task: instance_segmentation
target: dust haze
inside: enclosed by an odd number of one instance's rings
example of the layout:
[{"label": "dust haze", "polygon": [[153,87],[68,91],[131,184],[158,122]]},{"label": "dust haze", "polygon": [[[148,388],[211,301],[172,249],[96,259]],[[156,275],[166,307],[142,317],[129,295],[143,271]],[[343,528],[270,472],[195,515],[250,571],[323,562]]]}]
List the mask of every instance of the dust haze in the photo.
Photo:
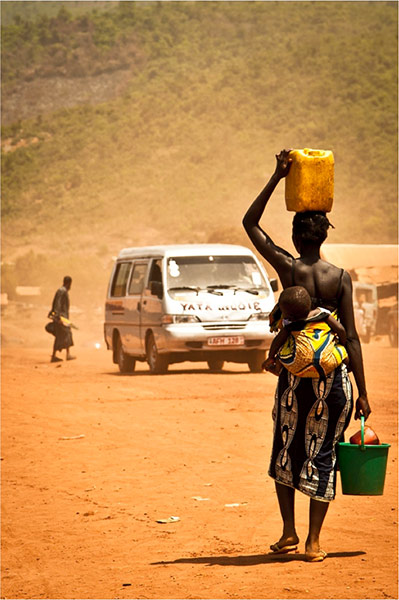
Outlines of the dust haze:
[{"label": "dust haze", "polygon": [[[49,342],[42,330],[53,295],[65,274],[73,278],[71,293],[72,314],[79,329],[75,336],[79,343],[92,343],[102,339],[103,304],[113,262],[122,247],[164,244],[207,242],[242,244],[251,247],[240,222],[250,204],[267,182],[274,169],[276,153],[283,148],[323,147],[335,151],[335,199],[331,219],[335,227],[329,234],[329,242],[351,242],[355,226],[357,242],[376,242],[384,197],[392,198],[394,185],[385,178],[373,187],[368,183],[375,179],[361,155],[358,137],[365,134],[347,129],[336,147],[331,147],[332,132],[325,131],[322,113],[316,111],[318,103],[326,104],[326,115],[335,112],[319,88],[319,96],[305,101],[305,92],[313,74],[310,70],[305,80],[296,77],[304,62],[291,50],[290,75],[281,71],[281,80],[270,70],[264,109],[259,114],[259,122],[250,122],[251,108],[244,102],[226,107],[225,118],[216,130],[202,139],[204,124],[212,122],[215,110],[211,105],[225,102],[226,86],[208,93],[209,101],[199,101],[196,118],[180,122],[190,125],[171,134],[171,126],[183,109],[162,119],[153,117],[151,106],[156,99],[147,92],[142,128],[157,126],[156,139],[160,141],[144,165],[118,168],[135,142],[132,132],[121,127],[115,139],[101,147],[94,145],[91,161],[95,166],[82,164],[78,173],[70,170],[66,160],[58,188],[43,199],[33,175],[18,200],[30,210],[7,214],[2,223],[3,292],[19,304],[18,324],[11,328],[12,305],[4,308],[3,343],[13,340],[43,344]],[[87,106],[102,109],[135,90],[134,83],[142,58],[136,54],[134,65],[79,77],[33,74],[9,84],[2,105],[2,123],[19,131],[17,143],[12,136],[2,138],[3,157],[15,157],[21,147],[35,150],[38,140],[29,130],[33,122],[40,132],[40,120],[62,111]],[[291,238],[292,213],[285,211],[283,180],[272,196],[261,224],[277,244],[294,253]],[[15,286],[40,286],[40,296],[25,298],[15,296]],[[396,241],[394,224],[383,232],[383,243]],[[259,85],[262,74],[244,82],[249,91]],[[82,123],[86,145],[90,146],[93,131]],[[48,163],[41,165],[43,176],[52,166],[51,157]],[[116,165],[111,174],[102,168],[110,164]],[[70,147],[70,155],[79,154],[79,148]],[[348,78],[348,95],[355,81]],[[285,9],[285,3],[275,3],[278,8]],[[289,29],[289,23],[282,22],[280,27]],[[195,156],[185,164],[183,157]],[[270,276],[274,272],[265,264]],[[221,21],[221,41],[224,35]],[[183,95],[185,82],[181,79]]]}]

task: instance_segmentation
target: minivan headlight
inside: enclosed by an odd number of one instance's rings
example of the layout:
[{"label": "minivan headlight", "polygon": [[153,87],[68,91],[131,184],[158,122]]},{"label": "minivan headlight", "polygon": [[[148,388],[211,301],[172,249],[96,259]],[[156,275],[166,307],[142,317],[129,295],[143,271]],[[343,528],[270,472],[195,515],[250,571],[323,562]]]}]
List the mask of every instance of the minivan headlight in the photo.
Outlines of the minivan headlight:
[{"label": "minivan headlight", "polygon": [[164,315],[161,320],[162,324],[183,323],[195,323],[200,322],[200,320],[197,316],[193,315],[179,314],[181,315]]},{"label": "minivan headlight", "polygon": [[250,316],[248,320],[255,320],[255,321],[259,320],[264,321],[269,320],[269,314],[271,313],[263,312],[257,312],[259,313],[254,313]]}]

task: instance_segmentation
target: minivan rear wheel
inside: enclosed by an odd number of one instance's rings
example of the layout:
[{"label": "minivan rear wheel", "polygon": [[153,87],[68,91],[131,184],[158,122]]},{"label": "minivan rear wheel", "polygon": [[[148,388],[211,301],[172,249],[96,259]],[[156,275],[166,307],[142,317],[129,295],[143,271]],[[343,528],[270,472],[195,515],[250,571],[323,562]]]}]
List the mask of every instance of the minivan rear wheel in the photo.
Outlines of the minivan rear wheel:
[{"label": "minivan rear wheel", "polygon": [[263,351],[256,351],[252,352],[248,360],[248,364],[249,368],[252,373],[261,373],[262,371],[262,365],[265,359],[265,352]]},{"label": "minivan rear wheel", "polygon": [[120,372],[124,374],[134,372],[136,362],[135,358],[125,353],[123,349],[121,339],[118,335],[116,344],[117,344],[116,350],[116,354],[117,362]]},{"label": "minivan rear wheel", "polygon": [[168,366],[168,362],[167,357],[160,354],[159,355],[154,336],[151,332],[148,336],[146,346],[146,351],[147,361],[149,365],[150,371],[153,374],[163,374],[167,372]]}]

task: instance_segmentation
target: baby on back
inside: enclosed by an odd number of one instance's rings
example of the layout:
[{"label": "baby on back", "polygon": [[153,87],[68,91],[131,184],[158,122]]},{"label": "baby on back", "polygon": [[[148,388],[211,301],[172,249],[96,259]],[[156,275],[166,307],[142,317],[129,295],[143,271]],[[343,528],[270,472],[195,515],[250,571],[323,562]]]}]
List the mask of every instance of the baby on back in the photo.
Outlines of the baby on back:
[{"label": "baby on back", "polygon": [[293,374],[300,377],[322,378],[323,379],[342,363],[349,364],[348,355],[345,347],[346,341],[346,331],[329,310],[319,307],[312,309],[311,297],[305,288],[301,286],[293,286],[285,289],[280,295],[278,304],[282,314],[282,328],[272,342],[267,359],[263,365],[266,370],[278,375],[283,366]]}]

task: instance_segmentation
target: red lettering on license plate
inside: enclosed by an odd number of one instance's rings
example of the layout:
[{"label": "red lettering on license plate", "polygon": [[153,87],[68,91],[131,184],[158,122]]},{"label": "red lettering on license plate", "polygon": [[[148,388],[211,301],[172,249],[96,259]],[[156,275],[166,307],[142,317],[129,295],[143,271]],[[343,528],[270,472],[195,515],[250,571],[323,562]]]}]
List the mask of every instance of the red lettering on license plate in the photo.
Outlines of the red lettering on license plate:
[{"label": "red lettering on license plate", "polygon": [[216,346],[239,345],[244,345],[244,337],[242,336],[218,336],[220,337],[216,337],[208,338],[207,343],[208,345],[212,346]]}]

